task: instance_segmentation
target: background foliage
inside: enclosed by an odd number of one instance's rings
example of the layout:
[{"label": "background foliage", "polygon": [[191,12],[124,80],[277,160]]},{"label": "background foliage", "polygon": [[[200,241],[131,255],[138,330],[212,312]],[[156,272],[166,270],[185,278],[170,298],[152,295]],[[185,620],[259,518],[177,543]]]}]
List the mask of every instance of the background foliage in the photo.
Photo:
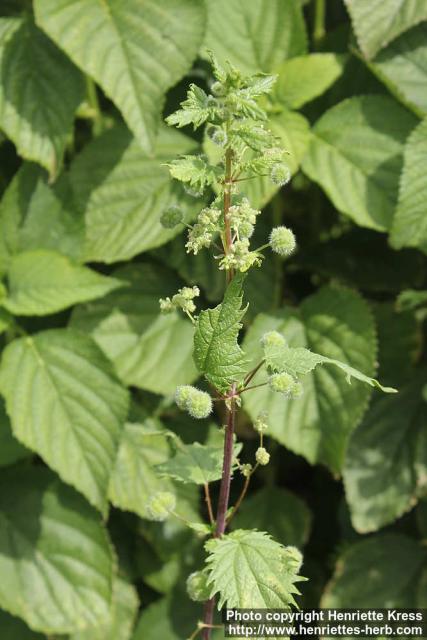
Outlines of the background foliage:
[{"label": "background foliage", "polygon": [[283,222],[295,229],[300,249],[286,265],[273,255],[247,279],[249,308],[245,321],[245,350],[257,362],[260,335],[271,329],[283,330],[293,346],[303,346],[344,362],[399,388],[399,394],[385,397],[356,381],[350,386],[331,368],[317,368],[306,377],[304,398],[293,404],[263,389],[247,397],[237,432],[245,442],[241,460],[252,458],[258,442],[250,425],[262,407],[269,411],[271,464],[259,473],[233,527],[271,532],[279,542],[305,548],[302,606],[427,606],[427,430],[426,426],[427,371],[422,363],[426,292],[427,220],[425,164],[427,160],[427,3],[380,0],[313,1],[287,0],[5,0],[0,9],[0,277],[0,338],[3,350],[0,371],[0,634],[3,640],[66,637],[70,640],[182,639],[193,630],[201,608],[188,600],[184,587],[186,576],[202,563],[202,544],[177,521],[151,522],[146,502],[155,491],[175,492],[180,514],[195,523],[206,517],[196,466],[187,471],[195,483],[181,484],[161,477],[154,467],[167,464],[180,440],[220,446],[219,432],[208,420],[194,430],[171,403],[175,386],[195,381],[191,323],[177,315],[160,316],[158,301],[186,283],[200,285],[206,302],[215,303],[223,297],[223,279],[206,255],[188,258],[176,230],[164,230],[158,219],[169,205],[180,204],[191,221],[201,203],[172,182],[164,164],[179,154],[198,150],[214,154],[210,141],[165,127],[161,116],[175,110],[191,80],[205,88],[212,80],[205,49],[249,72],[276,72],[279,78],[267,107],[273,130],[288,151],[293,181],[282,193],[260,177],[248,187],[253,203],[265,209],[258,233],[262,244],[271,225]]}]

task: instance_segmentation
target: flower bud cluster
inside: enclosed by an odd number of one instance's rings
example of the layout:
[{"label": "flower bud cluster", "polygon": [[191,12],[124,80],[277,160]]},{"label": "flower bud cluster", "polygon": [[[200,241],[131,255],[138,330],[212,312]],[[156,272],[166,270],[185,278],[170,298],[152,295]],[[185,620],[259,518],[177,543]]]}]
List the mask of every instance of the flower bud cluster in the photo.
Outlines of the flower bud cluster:
[{"label": "flower bud cluster", "polygon": [[175,394],[175,400],[177,405],[180,409],[185,410],[194,418],[201,419],[208,417],[212,410],[212,397],[207,393],[202,391],[191,385],[182,385],[177,387]]},{"label": "flower bud cluster", "polygon": [[297,381],[289,374],[285,372],[277,373],[270,376],[269,381],[269,385],[272,390],[276,392],[284,395],[289,398],[297,398],[301,396],[303,392],[303,388],[301,384]]},{"label": "flower bud cluster", "polygon": [[256,452],[255,457],[256,460],[259,465],[264,466],[268,464],[270,460],[270,455],[264,447],[259,447]]},{"label": "flower bud cluster", "polygon": [[184,287],[178,290],[178,292],[170,299],[169,297],[159,300],[161,313],[169,313],[177,309],[181,309],[186,313],[192,314],[196,309],[194,298],[200,296],[200,289],[196,286],[191,287]]},{"label": "flower bud cluster", "polygon": [[272,251],[281,256],[286,257],[291,255],[294,251],[296,247],[296,241],[295,236],[292,230],[284,226],[279,226],[272,229],[269,240]]},{"label": "flower bud cluster", "polygon": [[267,418],[268,418],[266,412],[261,412],[256,419],[254,423],[254,428],[258,433],[263,434],[268,428]]},{"label": "flower bud cluster", "polygon": [[216,233],[219,231],[219,221],[221,216],[221,212],[219,209],[212,207],[202,209],[199,215],[196,224],[189,230],[188,239],[186,245],[187,252],[197,254],[202,248],[206,248],[210,246]]},{"label": "flower bud cluster", "polygon": [[250,251],[250,246],[249,239],[245,238],[245,239],[235,241],[230,248],[229,252],[221,258],[219,265],[220,270],[225,270],[234,269],[241,272],[246,272],[251,266],[259,266],[262,261],[262,256],[255,251]]},{"label": "flower bud cluster", "polygon": [[249,200],[247,198],[243,198],[239,204],[233,205],[230,208],[228,212],[227,217],[230,222],[230,226],[232,230],[236,235],[239,240],[247,239],[251,237],[254,231],[254,227],[257,217],[261,212],[251,207]]},{"label": "flower bud cluster", "polygon": [[159,492],[152,496],[147,505],[147,510],[148,514],[151,519],[159,522],[164,521],[175,508],[176,506],[176,500],[174,495],[169,492]]}]

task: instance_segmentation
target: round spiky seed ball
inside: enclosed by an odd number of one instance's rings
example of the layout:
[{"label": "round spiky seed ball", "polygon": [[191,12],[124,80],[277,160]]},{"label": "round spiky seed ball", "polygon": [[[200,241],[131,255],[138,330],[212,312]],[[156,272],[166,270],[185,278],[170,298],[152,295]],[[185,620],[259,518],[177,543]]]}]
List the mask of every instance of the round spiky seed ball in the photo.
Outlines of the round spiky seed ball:
[{"label": "round spiky seed ball", "polygon": [[269,463],[270,459],[270,455],[264,447],[259,447],[256,452],[255,456],[257,463],[263,466],[267,465]]},{"label": "round spiky seed ball", "polygon": [[282,163],[276,163],[272,165],[270,172],[270,178],[274,184],[278,185],[283,186],[289,182],[291,178],[291,173],[289,168],[286,164]]},{"label": "round spiky seed ball", "polygon": [[181,209],[176,205],[172,205],[162,213],[160,220],[161,224],[164,228],[170,229],[173,228],[182,222],[183,218],[183,213]]},{"label": "round spiky seed ball", "polygon": [[285,257],[291,255],[294,251],[296,247],[296,241],[295,236],[291,229],[284,226],[280,226],[272,229],[270,236],[270,246],[273,251],[277,254]]},{"label": "round spiky seed ball", "polygon": [[190,599],[197,602],[202,602],[208,600],[210,596],[210,589],[207,584],[207,579],[208,577],[204,571],[197,571],[190,574],[187,579],[186,583],[186,587],[187,593]]},{"label": "round spiky seed ball", "polygon": [[197,389],[190,385],[181,385],[176,388],[175,395],[175,401],[178,407],[183,410],[187,410],[187,403],[189,396]]},{"label": "round spiky seed ball", "polygon": [[303,561],[303,557],[301,553],[297,547],[293,546],[288,546],[284,548],[287,561],[291,565],[293,570],[298,573],[302,565]]},{"label": "round spiky seed ball", "polygon": [[195,389],[195,392],[191,393],[188,399],[186,404],[186,408],[190,415],[194,418],[198,419],[202,419],[208,417],[212,411],[212,398],[208,393]]},{"label": "round spiky seed ball", "polygon": [[303,386],[300,382],[295,382],[291,388],[290,393],[290,397],[294,399],[296,399],[302,396],[304,391]]},{"label": "round spiky seed ball", "polygon": [[265,333],[261,338],[261,343],[263,347],[276,347],[285,346],[286,341],[283,335],[278,332],[273,330]]},{"label": "round spiky seed ball", "polygon": [[291,391],[295,384],[294,378],[289,374],[284,372],[271,375],[269,379],[269,385],[272,390],[279,393],[289,396],[291,395]]},{"label": "round spiky seed ball", "polygon": [[158,521],[164,521],[175,508],[176,504],[175,496],[169,492],[159,492],[152,496],[147,505],[147,512],[151,520]]}]

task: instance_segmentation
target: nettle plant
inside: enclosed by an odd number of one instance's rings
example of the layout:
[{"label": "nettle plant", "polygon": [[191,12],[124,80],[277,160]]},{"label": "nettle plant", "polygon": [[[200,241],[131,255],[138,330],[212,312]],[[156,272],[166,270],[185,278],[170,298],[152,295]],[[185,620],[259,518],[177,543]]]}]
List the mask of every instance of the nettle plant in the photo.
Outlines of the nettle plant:
[{"label": "nettle plant", "polygon": [[[273,183],[282,186],[290,180],[290,171],[286,162],[287,152],[269,129],[263,102],[273,87],[276,77],[264,74],[244,75],[232,65],[220,66],[211,53],[214,81],[209,95],[201,88],[193,84],[179,110],[166,118],[170,126],[204,126],[207,139],[216,146],[218,152],[209,156],[202,154],[180,156],[168,164],[171,175],[184,184],[186,191],[201,201],[202,206],[194,224],[187,224],[179,207],[173,206],[162,214],[162,225],[168,229],[184,223],[188,228],[186,251],[195,255],[204,250],[211,251],[220,271],[224,271],[227,285],[223,301],[213,309],[197,310],[197,300],[200,293],[198,286],[180,288],[175,295],[160,300],[161,312],[167,313],[180,310],[189,317],[194,326],[194,362],[208,385],[206,390],[189,385],[178,386],[175,395],[176,405],[196,420],[206,418],[214,412],[220,416],[224,439],[223,449],[197,443],[197,426],[194,444],[180,445],[175,457],[157,468],[160,474],[179,482],[193,482],[204,485],[209,524],[187,523],[196,533],[207,536],[205,566],[188,577],[187,592],[194,601],[205,601],[203,620],[198,623],[193,638],[201,631],[205,640],[210,639],[216,600],[219,607],[286,608],[296,604],[297,584],[304,579],[300,574],[302,555],[297,548],[280,544],[264,531],[237,529],[228,534],[227,529],[245,497],[251,478],[258,468],[270,464],[270,455],[265,437],[268,432],[268,415],[261,411],[252,426],[259,435],[259,445],[252,463],[242,463],[239,458],[242,447],[235,437],[236,415],[241,406],[242,395],[265,386],[284,398],[297,402],[304,392],[304,377],[319,365],[328,365],[339,368],[349,383],[354,378],[388,393],[395,391],[342,362],[301,347],[290,347],[286,335],[274,330],[265,332],[261,337],[262,357],[254,367],[249,367],[249,360],[239,344],[239,335],[246,310],[243,300],[245,280],[248,270],[262,268],[265,252],[270,250],[285,260],[297,247],[293,231],[285,226],[275,226],[262,246],[253,246],[252,239],[260,213],[245,195],[245,184],[260,176],[269,176]],[[151,497],[148,508],[151,519],[162,521],[171,515],[180,518],[173,493],[159,492]],[[229,505],[230,487],[233,477],[235,482],[242,482],[241,493],[234,505]],[[218,503],[214,511],[209,484],[220,479]],[[206,192],[210,187],[215,195],[211,203],[206,204]]]}]

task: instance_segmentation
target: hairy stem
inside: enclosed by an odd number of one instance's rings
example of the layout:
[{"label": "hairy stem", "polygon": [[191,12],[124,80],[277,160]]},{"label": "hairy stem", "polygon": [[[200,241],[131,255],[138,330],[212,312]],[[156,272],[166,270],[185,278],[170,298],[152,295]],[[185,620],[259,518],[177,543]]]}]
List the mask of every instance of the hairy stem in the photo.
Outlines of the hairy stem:
[{"label": "hairy stem", "polygon": [[206,482],[204,486],[205,499],[208,511],[209,519],[211,524],[214,524],[215,520],[213,513],[212,504],[210,493],[209,486]]},{"label": "hairy stem", "polygon": [[[232,169],[232,149],[227,149],[225,156],[225,178],[224,201],[224,209],[223,213],[224,217],[225,235],[225,254],[229,253],[232,243],[232,236],[230,222],[228,218],[228,214],[231,204]],[[227,282],[230,283],[234,276],[234,271],[230,269],[226,271],[227,277]]]},{"label": "hairy stem", "polygon": [[[231,479],[231,473],[233,457],[233,440],[235,424],[235,402],[232,397],[230,401],[230,406],[227,410],[227,421],[225,433],[223,463],[222,473],[217,511],[215,537],[220,537],[225,531],[227,523],[226,518],[228,507]],[[203,621],[205,625],[212,625],[215,602],[215,598],[211,598],[205,605]],[[211,630],[210,626],[206,626],[203,630],[203,640],[209,640],[211,635]],[[231,395],[236,392],[236,385],[232,384]]]}]

